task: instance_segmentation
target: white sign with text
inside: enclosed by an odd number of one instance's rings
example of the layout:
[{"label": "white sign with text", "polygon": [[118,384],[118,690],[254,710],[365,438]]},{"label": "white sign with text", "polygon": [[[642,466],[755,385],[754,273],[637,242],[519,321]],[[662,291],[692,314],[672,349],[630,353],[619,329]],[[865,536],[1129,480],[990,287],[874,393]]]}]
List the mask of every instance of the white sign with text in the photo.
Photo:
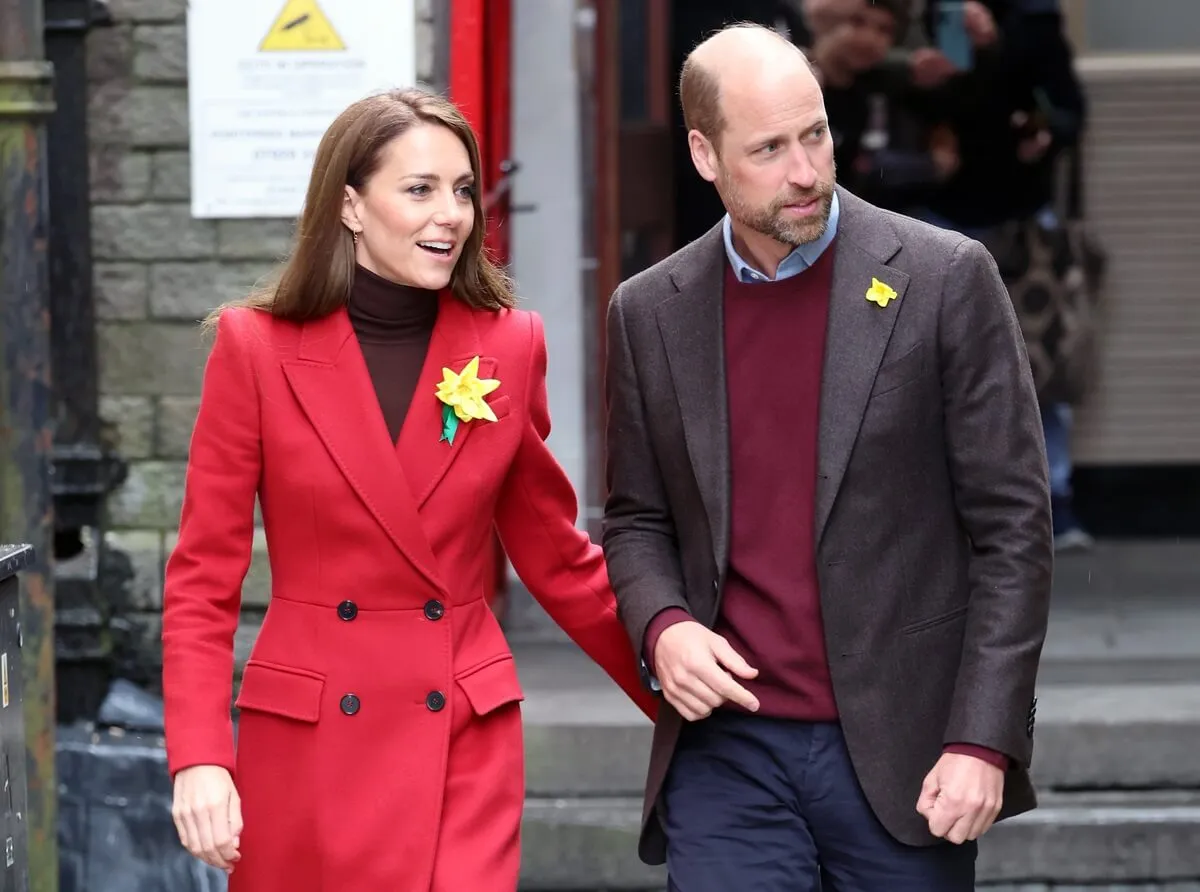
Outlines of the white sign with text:
[{"label": "white sign with text", "polygon": [[192,215],[198,218],[296,217],[302,208],[314,154],[323,133],[341,111],[356,100],[383,90],[415,86],[415,0],[193,0],[189,5],[187,25]]}]

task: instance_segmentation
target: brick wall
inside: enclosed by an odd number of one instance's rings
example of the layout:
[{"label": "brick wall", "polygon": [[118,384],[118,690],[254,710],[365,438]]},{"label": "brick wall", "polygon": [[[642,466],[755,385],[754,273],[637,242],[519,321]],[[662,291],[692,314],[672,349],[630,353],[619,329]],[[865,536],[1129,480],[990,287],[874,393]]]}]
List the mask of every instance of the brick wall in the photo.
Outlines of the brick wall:
[{"label": "brick wall", "polygon": [[[198,330],[197,321],[222,301],[244,295],[287,251],[292,228],[291,220],[199,220],[190,216],[186,38],[185,15],[187,0],[110,0],[115,26],[91,31],[88,42],[93,247],[102,416],[112,428],[119,451],[129,463],[128,481],[110,498],[108,543],[122,565],[127,556],[131,572],[112,596],[129,611],[134,634],[151,657],[158,652],[163,564],[173,545],[181,504],[187,454],[207,347]],[[424,83],[434,81],[435,0],[417,0],[417,73]],[[243,597],[247,610],[262,609],[269,594],[264,542],[260,532]]]}]

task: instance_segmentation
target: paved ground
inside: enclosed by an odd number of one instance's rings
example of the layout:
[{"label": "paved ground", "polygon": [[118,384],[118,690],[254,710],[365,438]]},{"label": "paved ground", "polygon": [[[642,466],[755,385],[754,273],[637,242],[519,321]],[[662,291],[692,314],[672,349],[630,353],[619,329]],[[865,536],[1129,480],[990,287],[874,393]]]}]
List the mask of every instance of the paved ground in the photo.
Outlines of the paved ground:
[{"label": "paved ground", "polygon": [[1045,652],[1043,679],[1048,682],[1085,681],[1095,683],[1124,683],[1167,680],[1200,681],[1200,542],[1105,544],[1089,555],[1059,557],[1051,621]]}]

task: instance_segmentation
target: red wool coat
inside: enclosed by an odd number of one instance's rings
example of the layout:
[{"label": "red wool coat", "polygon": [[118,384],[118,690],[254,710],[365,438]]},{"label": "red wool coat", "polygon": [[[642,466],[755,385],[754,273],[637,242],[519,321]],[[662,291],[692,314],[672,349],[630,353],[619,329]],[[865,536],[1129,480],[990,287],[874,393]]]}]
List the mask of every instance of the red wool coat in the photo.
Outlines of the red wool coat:
[{"label": "red wool coat", "polygon": [[[536,598],[580,646],[652,717],[657,706],[639,684],[636,656],[617,617],[601,552],[576,526],[576,494],[547,447],[546,351],[540,318],[526,311],[478,312],[444,294],[430,347],[398,444],[392,444],[346,312],[304,324],[288,323],[249,308],[223,312],[208,363],[191,448],[178,543],[166,567],[163,620],[166,739],[170,772],[205,763],[231,769],[243,802],[242,858],[231,877],[231,892],[511,892],[516,888],[524,791],[520,685],[509,646],[483,596],[492,565],[487,544],[495,527],[515,568]],[[250,560],[256,495],[260,501],[270,558],[273,595],[236,699],[240,712],[236,753],[230,714],[233,639],[239,616],[240,588]],[[434,393],[444,365],[458,372],[478,354],[481,375],[502,382],[487,398],[499,421],[461,424],[452,445],[441,441],[441,405]]]}]

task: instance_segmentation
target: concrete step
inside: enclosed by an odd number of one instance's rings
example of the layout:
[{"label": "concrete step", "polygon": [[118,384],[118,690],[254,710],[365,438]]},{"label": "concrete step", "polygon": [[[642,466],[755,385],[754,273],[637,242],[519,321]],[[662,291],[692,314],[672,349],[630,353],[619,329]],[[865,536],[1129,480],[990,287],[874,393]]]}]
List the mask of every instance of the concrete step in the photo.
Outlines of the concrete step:
[{"label": "concrete step", "polygon": [[1200,881],[1200,791],[1063,793],[1043,795],[1039,809],[996,826],[980,845],[979,875],[982,881],[1016,883],[1046,882],[1087,884],[1120,882],[1133,883]]},{"label": "concrete step", "polygon": [[[1152,656],[1075,656],[1067,657],[1047,655],[1043,660],[1039,673],[1039,683],[1043,685],[1116,685],[1194,683],[1200,678],[1200,657],[1160,655]],[[1200,624],[1200,609],[1195,616],[1187,621]]]},{"label": "concrete step", "polygon": [[1043,789],[1075,790],[1200,789],[1200,684],[1161,684],[1068,685],[1043,687],[1040,691],[1033,766],[1034,780]]},{"label": "concrete step", "polygon": [[526,800],[522,831],[522,860],[520,889],[524,892],[565,892],[569,890],[615,892],[658,890],[666,886],[665,868],[643,865],[636,855],[641,809],[640,801],[628,798],[554,799],[533,797]]},{"label": "concrete step", "polygon": [[[1093,890],[1118,884],[1117,888],[1196,889],[1200,884],[1200,794],[1193,792],[1171,793],[1082,793],[1045,796],[1040,809],[995,826],[980,843],[978,882],[984,887],[995,884],[1023,890],[1081,885]],[[559,799],[533,798],[527,801],[524,827],[522,889],[562,892],[569,890],[636,890],[642,892],[664,888],[664,870],[643,865],[635,855],[641,803],[631,798]]]},{"label": "concrete step", "polygon": [[[1034,773],[1042,793],[1042,807],[997,827],[984,839],[979,862],[979,884],[996,892],[1035,892],[1119,889],[1123,892],[1200,892],[1200,722],[1200,683],[1111,684],[1045,684],[1040,691]],[[662,890],[663,871],[642,865],[635,856],[642,792],[651,738],[651,725],[604,675],[573,648],[543,643],[517,647],[517,660],[526,694],[527,799],[522,889],[559,892],[570,890]]]},{"label": "concrete step", "polygon": [[[1044,685],[1040,690],[1033,772],[1040,789],[1200,789],[1200,683]],[[517,647],[517,664],[526,693],[525,714],[528,789],[531,796],[637,796],[642,791],[651,739],[651,725],[616,686],[574,648],[547,643]]]}]

